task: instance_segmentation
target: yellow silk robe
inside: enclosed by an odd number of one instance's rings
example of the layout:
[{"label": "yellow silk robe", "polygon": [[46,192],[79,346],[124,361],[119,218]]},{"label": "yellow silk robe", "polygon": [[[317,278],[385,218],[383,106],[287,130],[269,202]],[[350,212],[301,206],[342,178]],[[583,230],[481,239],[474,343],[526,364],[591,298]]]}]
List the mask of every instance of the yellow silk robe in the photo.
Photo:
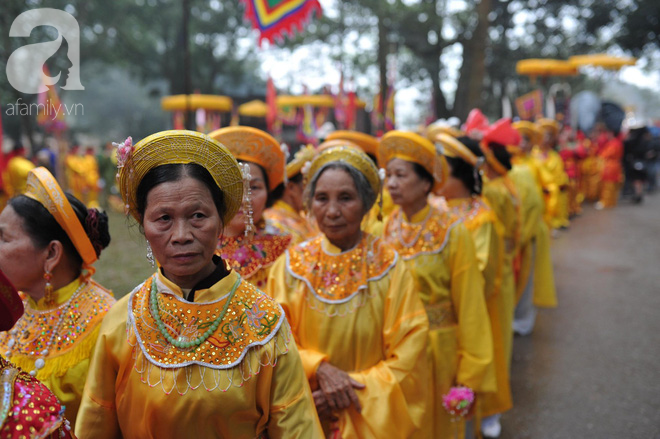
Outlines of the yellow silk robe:
[{"label": "yellow silk robe", "polygon": [[564,170],[564,165],[562,159],[556,151],[552,150],[542,151],[539,147],[535,147],[532,152],[532,156],[539,162],[544,181],[544,188],[546,209],[545,216],[546,222],[551,228],[568,227],[569,223],[568,216],[568,177]]},{"label": "yellow silk robe", "polygon": [[311,238],[317,234],[317,233],[308,221],[303,216],[287,203],[281,200],[277,200],[272,207],[265,210],[263,215],[268,225],[276,229],[283,235],[290,235],[292,238],[290,244],[292,246]]},{"label": "yellow silk robe", "polygon": [[80,165],[83,170],[84,184],[83,192],[85,197],[82,201],[90,208],[99,208],[98,197],[98,192],[99,190],[98,185],[100,177],[99,173],[98,164],[95,156],[91,154],[86,154],[80,158]]},{"label": "yellow silk robe", "polygon": [[476,255],[480,270],[484,278],[484,295],[493,337],[493,362],[489,373],[493,374],[496,381],[496,392],[490,392],[479,396],[481,415],[487,416],[509,410],[512,406],[512,401],[508,369],[504,348],[508,334],[501,326],[501,318],[504,306],[500,292],[504,259],[504,245],[496,215],[481,197],[452,199],[448,201],[450,212],[456,218],[461,219],[472,236],[475,245]]},{"label": "yellow silk robe", "polygon": [[[9,359],[15,364],[28,372],[35,369],[35,362],[39,356],[35,356],[33,352],[41,352],[48,347],[49,352],[45,359],[45,366],[37,371],[36,377],[52,391],[66,408],[66,416],[72,424],[75,422],[89,368],[90,361],[99,332],[103,318],[115,302],[110,292],[91,280],[79,290],[83,280],[79,278],[53,293],[57,307],[48,311],[43,298],[36,302],[29,297],[24,303],[26,311],[11,331],[0,334],[0,352],[10,351]],[[53,331],[58,333],[51,346],[47,346],[50,338],[44,331]],[[61,313],[68,309],[66,316],[58,326]],[[15,341],[14,347],[9,348],[10,341],[13,337]],[[20,334],[15,339],[12,334]]]},{"label": "yellow silk robe", "polygon": [[507,359],[507,369],[510,370],[513,341],[513,321],[515,305],[515,295],[516,291],[514,273],[514,258],[519,248],[521,219],[520,214],[520,200],[513,184],[505,175],[484,182],[482,195],[495,213],[502,227],[505,248],[501,287],[500,289],[502,309],[500,316],[500,324],[505,335],[504,340],[504,352]]},{"label": "yellow silk robe", "polygon": [[[383,236],[383,232],[385,220],[392,212],[395,206],[388,191],[382,191],[382,210],[378,201],[375,203],[367,214],[363,219],[362,224],[362,230],[374,236]],[[379,219],[379,215],[381,215],[381,219]],[[379,199],[380,201],[380,194]]]},{"label": "yellow silk robe", "polygon": [[4,185],[4,189],[7,194],[7,199],[11,198],[24,193],[26,189],[27,179],[28,174],[35,166],[32,162],[21,156],[17,156],[10,159],[2,176]]},{"label": "yellow silk robe", "polygon": [[536,307],[553,308],[557,306],[557,295],[555,285],[553,264],[551,254],[551,241],[549,229],[545,222],[539,222],[536,235],[536,250],[534,264],[534,269],[533,302]]},{"label": "yellow silk robe", "polygon": [[525,165],[514,165],[508,174],[515,187],[520,198],[521,216],[521,221],[519,250],[517,255],[518,259],[518,271],[516,281],[516,304],[521,297],[528,282],[534,260],[534,243],[539,227],[539,223],[543,220],[544,204],[543,199],[530,168]]},{"label": "yellow silk robe", "polygon": [[[184,301],[182,290],[159,273],[119,301],[108,314],[102,326],[76,425],[76,434],[80,439],[125,438],[321,438],[322,434],[310,392],[295,344],[291,342],[290,330],[280,306],[232,271],[208,289],[197,290],[194,302]],[[201,335],[229,300],[227,311],[217,329],[196,348],[178,348],[169,343],[160,333],[150,308],[150,291],[154,278],[158,289],[158,314],[175,338],[194,338]]]},{"label": "yellow silk robe", "polygon": [[428,321],[410,273],[395,251],[380,238],[364,233],[360,243],[352,249],[342,253],[322,235],[292,248],[274,265],[269,278],[268,291],[283,307],[291,323],[292,330],[300,351],[306,373],[313,388],[317,387],[315,374],[320,362],[327,361],[367,387],[355,390],[363,409],[360,414],[352,407],[335,414],[340,418],[336,426],[324,425],[327,434],[337,427],[343,438],[407,438],[420,427],[426,408],[428,369],[426,358],[426,345],[428,333]]},{"label": "yellow silk robe", "polygon": [[282,235],[269,225],[262,225],[251,239],[242,235],[233,237],[225,236],[219,236],[216,254],[229,264],[231,268],[237,272],[243,278],[261,290],[265,289],[270,268],[289,246],[292,239],[291,235]]},{"label": "yellow silk robe", "polygon": [[429,319],[429,334],[427,350],[432,376],[430,406],[421,437],[451,438],[464,435],[464,421],[454,422],[442,406],[442,397],[453,386],[460,384],[479,392],[495,390],[494,379],[485,379],[493,357],[493,342],[484,295],[484,281],[479,269],[475,248],[471,235],[464,225],[447,213],[428,205],[407,222],[399,207],[395,208],[385,226],[385,235],[406,262],[411,271]]}]

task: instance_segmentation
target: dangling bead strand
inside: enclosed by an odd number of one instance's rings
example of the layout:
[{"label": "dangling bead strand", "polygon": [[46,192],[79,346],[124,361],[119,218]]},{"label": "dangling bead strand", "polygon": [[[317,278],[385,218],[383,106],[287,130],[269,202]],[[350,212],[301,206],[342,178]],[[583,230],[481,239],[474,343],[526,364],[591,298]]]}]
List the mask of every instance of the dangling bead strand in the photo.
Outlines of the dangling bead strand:
[{"label": "dangling bead strand", "polygon": [[150,292],[150,309],[158,327],[159,331],[167,340],[172,345],[181,349],[186,349],[196,347],[200,345],[208,339],[217,329],[224,318],[234,294],[241,282],[241,278],[239,277],[230,291],[224,307],[218,317],[214,320],[209,328],[200,336],[191,340],[185,337],[180,336],[177,338],[172,337],[167,330],[165,323],[161,320],[160,311],[158,305],[158,292],[155,277],[152,280]]}]

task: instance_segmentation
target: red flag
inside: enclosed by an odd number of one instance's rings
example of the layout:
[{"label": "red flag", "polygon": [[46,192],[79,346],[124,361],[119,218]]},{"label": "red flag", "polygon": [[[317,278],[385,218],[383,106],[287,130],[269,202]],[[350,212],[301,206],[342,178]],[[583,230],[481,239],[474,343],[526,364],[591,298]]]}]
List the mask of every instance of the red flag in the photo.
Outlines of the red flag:
[{"label": "red flag", "polygon": [[345,99],[344,86],[343,71],[340,76],[339,89],[338,93],[335,97],[335,119],[337,123],[337,128],[342,129],[345,127],[346,117]]},{"label": "red flag", "polygon": [[267,109],[266,119],[267,125],[267,130],[272,133],[273,132],[274,124],[277,118],[277,105],[276,101],[277,95],[275,87],[272,78],[269,77],[267,81],[266,99]]},{"label": "red flag", "polygon": [[350,130],[355,130],[356,114],[356,95],[355,91],[350,91],[348,94],[348,102],[346,112],[346,128]]},{"label": "red flag", "polygon": [[395,129],[395,93],[394,86],[390,86],[388,92],[386,103],[385,114],[385,132],[387,132]]}]

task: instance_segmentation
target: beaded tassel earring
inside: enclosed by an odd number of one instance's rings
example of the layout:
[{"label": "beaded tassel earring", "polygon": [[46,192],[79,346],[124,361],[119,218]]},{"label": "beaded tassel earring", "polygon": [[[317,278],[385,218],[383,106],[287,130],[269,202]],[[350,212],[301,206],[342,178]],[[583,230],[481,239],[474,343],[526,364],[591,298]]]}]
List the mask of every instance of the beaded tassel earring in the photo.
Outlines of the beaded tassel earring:
[{"label": "beaded tassel earring", "polygon": [[44,276],[43,276],[46,281],[45,288],[45,297],[44,295],[45,304],[49,307],[53,305],[54,305],[54,301],[53,288],[52,284],[50,282],[52,278],[52,273],[47,270],[45,270]]},{"label": "beaded tassel earring", "polygon": [[251,189],[250,187],[252,178],[249,163],[239,163],[243,178],[243,202],[242,209],[244,213],[245,223],[245,237],[251,240],[255,232],[255,228],[253,220],[253,212],[251,198]]},{"label": "beaded tassel earring", "polygon": [[386,175],[386,171],[384,168],[380,168],[378,172],[378,174],[380,181],[380,191],[379,198],[378,202],[379,210],[377,217],[378,222],[382,222],[383,220],[383,205],[384,187],[384,183]]},{"label": "beaded tassel earring", "polygon": [[481,169],[485,161],[484,157],[479,157],[473,169],[474,185],[474,189],[477,194],[481,193],[481,186],[479,177],[481,174]]},{"label": "beaded tassel earring", "polygon": [[152,249],[148,240],[146,242],[147,253],[146,254],[146,258],[149,262],[151,265],[151,266],[155,268],[155,260]]},{"label": "beaded tassel earring", "polygon": [[288,176],[286,171],[286,167],[290,154],[288,145],[286,143],[282,143],[280,146],[285,158],[283,166],[284,167],[283,172],[283,183],[285,186],[288,182]]}]

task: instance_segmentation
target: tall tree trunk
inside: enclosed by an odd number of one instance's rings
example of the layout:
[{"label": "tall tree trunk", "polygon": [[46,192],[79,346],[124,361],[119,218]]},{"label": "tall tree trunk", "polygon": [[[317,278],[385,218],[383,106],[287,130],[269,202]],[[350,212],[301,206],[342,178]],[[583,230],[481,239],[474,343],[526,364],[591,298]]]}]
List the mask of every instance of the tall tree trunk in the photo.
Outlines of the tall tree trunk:
[{"label": "tall tree trunk", "polygon": [[375,127],[375,134],[384,131],[384,126],[388,87],[387,80],[387,61],[388,49],[387,30],[383,22],[385,18],[379,14],[378,21],[378,62],[380,74],[380,109],[379,126]]},{"label": "tall tree trunk", "polygon": [[476,6],[478,18],[478,22],[473,33],[472,37],[463,44],[463,63],[461,67],[453,113],[463,121],[472,108],[479,107],[482,103],[483,84],[485,75],[485,61],[486,51],[488,44],[488,29],[489,25],[488,16],[492,9],[492,0],[481,0]]},{"label": "tall tree trunk", "polygon": [[451,116],[451,114],[448,108],[445,96],[441,88],[440,73],[441,66],[440,63],[440,55],[430,67],[429,70],[432,81],[432,92],[434,103],[434,110],[437,118],[447,118]]}]

